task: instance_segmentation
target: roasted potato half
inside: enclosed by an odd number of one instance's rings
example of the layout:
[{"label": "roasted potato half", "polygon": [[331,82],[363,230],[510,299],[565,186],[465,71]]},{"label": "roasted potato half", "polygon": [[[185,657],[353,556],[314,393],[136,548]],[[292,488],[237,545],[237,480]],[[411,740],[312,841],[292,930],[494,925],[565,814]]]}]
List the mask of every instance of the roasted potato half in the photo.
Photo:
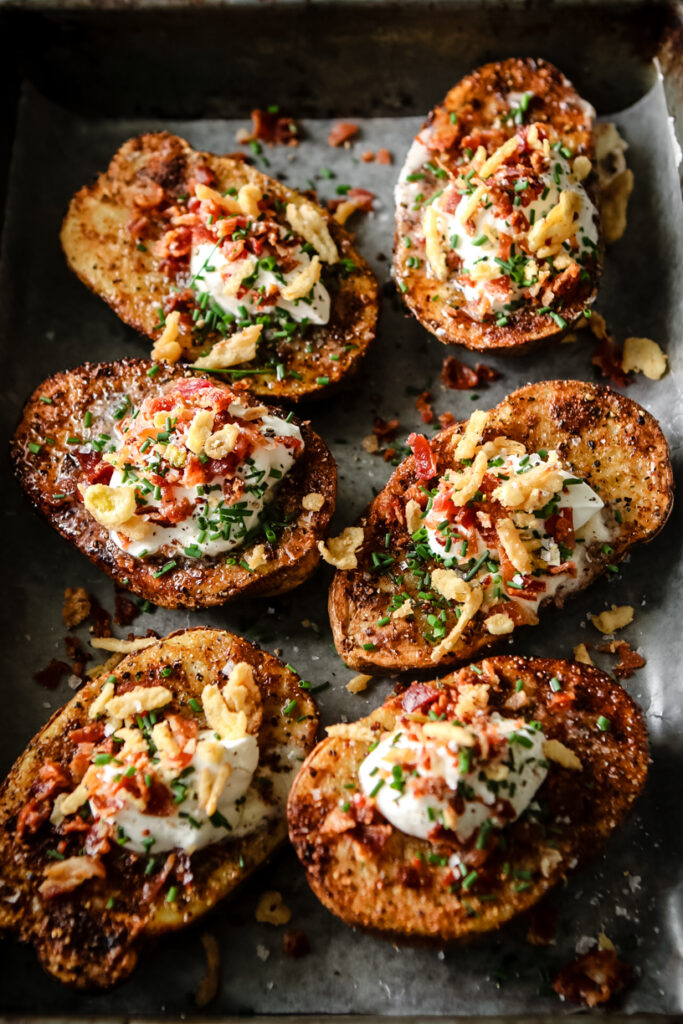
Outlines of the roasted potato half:
[{"label": "roasted potato half", "polygon": [[111,363],[89,364],[54,375],[39,386],[27,403],[10,449],[16,473],[29,498],[55,528],[120,585],[164,607],[208,607],[239,597],[281,594],[302,583],[314,570],[320,558],[316,543],[327,531],[336,500],[336,466],[328,448],[308,424],[257,400],[239,383],[231,385],[208,375],[180,367],[132,359]]},{"label": "roasted potato half", "polygon": [[160,640],[137,641],[141,648],[125,657],[110,674],[93,679],[50,719],[15,763],[0,790],[0,927],[17,933],[22,940],[33,943],[44,968],[58,980],[80,989],[108,988],[129,976],[143,947],[158,935],[190,924],[235,890],[286,838],[285,801],[295,770],[313,747],[317,724],[316,708],[291,668],[241,638],[218,629],[185,629]]},{"label": "roasted potato half", "polygon": [[634,544],[652,539],[667,521],[673,502],[673,474],[667,442],[656,420],[634,401],[606,387],[575,381],[550,381],[524,386],[488,412],[476,411],[466,423],[454,424],[429,440],[416,434],[408,439],[414,453],[401,464],[368,509],[356,530],[356,550],[336,573],[330,590],[329,607],[336,648],[348,666],[370,672],[401,671],[460,663],[509,635],[521,625],[535,625],[545,605],[562,606],[566,598],[617,566]]},{"label": "roasted potato half", "polygon": [[424,326],[445,344],[457,343],[476,350],[522,351],[535,341],[559,334],[577,320],[595,297],[602,264],[602,245],[594,158],[593,111],[559,70],[544,60],[515,58],[482,66],[460,81],[429,115],[410,149],[396,187],[396,225],[393,272],[408,308]]},{"label": "roasted potato half", "polygon": [[641,710],[623,689],[599,669],[558,660],[495,656],[442,678],[401,688],[373,713],[359,722],[331,727],[300,770],[288,799],[289,832],[312,889],[324,905],[349,925],[370,930],[394,940],[451,941],[496,929],[531,906],[578,864],[591,857],[627,815],[645,783],[648,766],[647,734]]},{"label": "roasted potato half", "polygon": [[352,245],[351,237],[322,207],[238,159],[194,150],[187,141],[165,131],[129,139],[116,153],[107,171],[73,197],[62,228],[61,241],[69,266],[89,288],[102,297],[126,323],[155,341],[158,358],[200,362],[246,381],[253,392],[262,397],[294,400],[332,388],[354,372],[374,336],[378,311],[378,286],[371,270]]}]

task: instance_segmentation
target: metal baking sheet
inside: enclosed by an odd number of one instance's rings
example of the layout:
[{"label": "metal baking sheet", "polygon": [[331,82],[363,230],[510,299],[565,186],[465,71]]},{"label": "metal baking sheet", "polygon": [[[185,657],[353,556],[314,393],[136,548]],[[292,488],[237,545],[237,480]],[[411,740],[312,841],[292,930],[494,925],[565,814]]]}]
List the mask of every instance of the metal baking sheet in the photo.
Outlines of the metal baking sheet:
[{"label": "metal baking sheet", "polygon": [[[317,904],[291,851],[285,849],[232,899],[197,926],[164,940],[143,959],[129,982],[105,996],[73,994],[44,976],[31,950],[7,938],[1,945],[2,1011],[22,1015],[177,1017],[195,1012],[193,996],[206,965],[199,935],[206,929],[217,935],[222,955],[221,986],[211,1014],[522,1015],[566,1012],[548,987],[549,976],[603,931],[637,970],[637,981],[620,1003],[627,1013],[683,1012],[683,832],[680,827],[683,714],[679,665],[683,658],[680,624],[683,613],[682,509],[678,506],[664,532],[650,546],[634,551],[617,578],[602,581],[559,611],[546,612],[540,628],[517,634],[507,651],[569,657],[576,643],[600,639],[587,617],[612,603],[634,605],[635,621],[622,635],[647,658],[647,666],[624,684],[646,711],[652,750],[651,778],[634,814],[600,857],[555,894],[559,920],[556,945],[541,950],[527,945],[521,920],[471,945],[448,949],[401,948],[350,930]],[[235,131],[248,121],[97,117],[69,112],[26,84],[20,100],[10,176],[0,286],[0,332],[3,350],[3,436],[10,436],[26,395],[48,374],[84,361],[147,353],[148,346],[69,274],[57,241],[60,221],[71,193],[103,167],[122,140],[141,131],[165,127],[214,152],[235,150]],[[323,199],[333,197],[339,184],[359,185],[377,193],[376,211],[356,221],[357,241],[384,286],[379,336],[352,388],[305,411],[330,445],[340,468],[337,527],[352,523],[392,468],[360,447],[376,415],[400,418],[399,442],[413,429],[424,429],[415,406],[415,389],[432,391],[435,410],[466,418],[474,408],[491,406],[526,381],[557,378],[594,379],[589,338],[523,357],[486,359],[503,374],[498,382],[475,395],[442,389],[438,373],[447,350],[404,313],[388,278],[393,228],[392,190],[400,163],[422,116],[355,117],[362,134],[350,149],[331,149],[326,145],[331,119],[304,119],[305,139],[297,149],[267,148],[256,165],[303,189],[314,181]],[[683,225],[676,155],[662,81],[652,67],[637,102],[613,114],[629,144],[628,160],[636,179],[626,236],[610,250],[597,305],[618,337],[644,335],[656,338],[669,354],[672,372],[659,383],[637,378],[627,392],[659,418],[671,443],[676,475],[680,479],[683,421],[680,325],[683,321]],[[66,681],[52,693],[35,684],[32,676],[52,658],[64,658],[61,604],[65,586],[83,586],[111,611],[114,586],[31,512],[15,482],[4,479],[4,667],[0,686],[5,712],[0,721],[0,769],[5,771],[46,717],[73,694]],[[286,597],[198,612],[155,610],[134,622],[136,632],[205,624],[233,630],[281,655],[315,684],[330,683],[317,697],[324,723],[360,717],[382,700],[393,684],[391,678],[377,679],[364,694],[352,696],[344,687],[351,675],[335,654],[325,608],[330,571],[324,566],[310,582]],[[311,955],[294,961],[282,953],[282,930],[254,922],[255,901],[265,888],[280,890],[293,912],[292,925],[308,933]],[[384,147],[393,152],[393,166],[362,163],[361,152]],[[452,81],[495,52],[472,53],[452,70]],[[615,660],[598,654],[596,660],[609,669]],[[601,96],[587,95],[606,114]],[[334,171],[334,179],[320,176],[323,166]],[[475,356],[456,351],[472,365]]]}]

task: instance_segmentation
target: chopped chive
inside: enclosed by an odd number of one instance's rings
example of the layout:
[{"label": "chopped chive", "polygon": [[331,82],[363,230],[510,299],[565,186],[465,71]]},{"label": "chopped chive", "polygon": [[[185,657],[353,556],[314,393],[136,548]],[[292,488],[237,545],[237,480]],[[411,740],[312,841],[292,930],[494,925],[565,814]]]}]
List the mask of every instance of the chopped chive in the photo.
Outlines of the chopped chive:
[{"label": "chopped chive", "polygon": [[597,720],[598,727],[601,731],[606,732],[610,730],[611,724],[610,719],[602,715],[600,715]]},{"label": "chopped chive", "polygon": [[196,713],[201,713],[202,708],[199,702],[196,698],[190,698],[188,702],[191,709]]},{"label": "chopped chive", "polygon": [[166,898],[166,902],[173,903],[171,902],[176,902],[178,894],[178,886],[171,886],[168,891]]},{"label": "chopped chive", "polygon": [[42,445],[34,442],[30,442],[28,446],[29,450],[34,454],[38,454],[42,449]]},{"label": "chopped chive", "polygon": [[171,560],[164,565],[161,569],[154,573],[153,572],[153,577],[157,579],[169,572],[176,567],[176,560]]}]

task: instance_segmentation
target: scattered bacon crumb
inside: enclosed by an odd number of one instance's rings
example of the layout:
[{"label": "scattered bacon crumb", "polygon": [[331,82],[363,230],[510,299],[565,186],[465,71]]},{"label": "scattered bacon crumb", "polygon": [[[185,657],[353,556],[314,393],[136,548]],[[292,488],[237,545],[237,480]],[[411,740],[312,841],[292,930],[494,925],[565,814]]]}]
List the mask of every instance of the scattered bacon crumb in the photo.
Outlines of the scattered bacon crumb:
[{"label": "scattered bacon crumb", "polygon": [[50,690],[56,689],[64,676],[71,673],[71,666],[65,662],[56,659],[52,659],[45,667],[34,674],[34,680],[42,686]]},{"label": "scattered bacon crumb", "polygon": [[543,901],[530,912],[526,939],[529,944],[536,946],[549,946],[554,943],[556,934],[558,915],[557,909],[549,901]]},{"label": "scattered bacon crumb", "polygon": [[385,148],[381,148],[376,153],[371,150],[366,150],[361,157],[361,162],[368,163],[374,162],[381,165],[392,165],[392,154]]},{"label": "scattered bacon crumb", "polygon": [[367,189],[359,187],[352,187],[347,194],[347,199],[351,201],[363,212],[370,212],[373,208],[373,204],[375,197],[374,193]]},{"label": "scattered bacon crumb", "polygon": [[398,419],[394,419],[386,421],[380,417],[375,417],[373,428],[373,433],[379,442],[389,441],[393,440],[398,431],[400,424]]},{"label": "scattered bacon crumb", "polygon": [[63,621],[68,628],[74,628],[79,625],[87,618],[90,613],[91,604],[90,599],[85,589],[81,587],[73,588],[70,587],[65,589],[64,596],[64,602],[62,612]]},{"label": "scattered bacon crumb", "polygon": [[366,189],[357,187],[358,188],[351,188],[342,198],[332,198],[327,200],[327,208],[333,213],[343,210],[345,214],[343,219],[337,218],[340,223],[344,223],[353,212],[362,212],[367,213],[372,211],[375,194]]},{"label": "scattered bacon crumb", "polygon": [[251,111],[252,125],[251,134],[240,134],[239,142],[247,142],[257,140],[273,145],[279,145],[298,146],[301,133],[299,124],[295,119],[285,116],[281,116],[278,111],[270,111],[257,108]]},{"label": "scattered bacon crumb", "polygon": [[434,418],[434,412],[431,404],[432,394],[426,390],[416,397],[415,406],[425,424],[433,422]]},{"label": "scattered bacon crumb", "polygon": [[451,426],[456,422],[456,418],[453,414],[449,412],[444,413],[439,415],[438,418],[440,425],[442,429],[446,429],[447,427]]},{"label": "scattered bacon crumb", "polygon": [[124,594],[117,592],[115,595],[115,603],[114,620],[116,624],[123,626],[129,625],[140,615],[140,608],[136,603]]},{"label": "scattered bacon crumb", "polygon": [[630,678],[635,670],[642,668],[646,663],[646,659],[637,652],[633,650],[627,642],[623,641],[616,644],[616,652],[619,656],[619,661],[615,667],[614,671],[616,676],[620,679]]},{"label": "scattered bacon crumb", "polygon": [[358,125],[352,122],[346,122],[340,121],[333,126],[328,137],[328,144],[333,147],[339,147],[359,133],[359,129]]},{"label": "scattered bacon crumb", "polygon": [[98,600],[94,595],[90,595],[91,611],[91,615],[93,619],[93,624],[91,627],[91,631],[95,637],[109,637],[112,635],[111,630],[111,614],[102,607]]},{"label": "scattered bacon crumb", "polygon": [[288,929],[283,936],[283,947],[285,955],[291,958],[299,958],[310,954],[310,943],[306,934],[302,929]]},{"label": "scattered bacon crumb", "polygon": [[441,376],[442,383],[449,389],[466,390],[484,386],[496,380],[501,376],[498,371],[484,364],[476,364],[475,370],[453,356],[447,356],[442,365]]},{"label": "scattered bacon crumb", "polygon": [[396,455],[396,448],[390,447],[383,451],[383,461],[387,462],[391,461]]},{"label": "scattered bacon crumb", "polygon": [[599,313],[593,312],[588,322],[589,329],[596,340],[595,348],[591,360],[592,364],[598,368],[603,376],[607,378],[616,386],[625,387],[631,383],[629,375],[624,372],[622,367],[623,351],[607,328],[605,320]]},{"label": "scattered bacon crumb", "polygon": [[80,677],[84,677],[86,663],[92,659],[92,656],[84,649],[80,640],[74,636],[65,636],[64,641],[67,654],[72,663],[73,674]]},{"label": "scattered bacon crumb", "polygon": [[619,961],[614,951],[607,949],[601,950],[595,949],[562,968],[554,978],[552,984],[554,991],[563,999],[583,1003],[590,1007],[605,1003],[630,983],[633,972],[631,966]]}]

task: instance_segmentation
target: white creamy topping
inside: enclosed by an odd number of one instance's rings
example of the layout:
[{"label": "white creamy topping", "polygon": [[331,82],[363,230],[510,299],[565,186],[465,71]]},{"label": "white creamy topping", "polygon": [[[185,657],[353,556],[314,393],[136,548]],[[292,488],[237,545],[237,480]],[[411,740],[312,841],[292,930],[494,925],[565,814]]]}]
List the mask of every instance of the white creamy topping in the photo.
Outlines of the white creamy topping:
[{"label": "white creamy topping", "polygon": [[[476,277],[474,286],[459,279],[458,284],[468,302],[477,303],[484,294],[493,312],[502,312],[509,303],[519,299],[535,279],[535,261],[529,260],[526,265],[524,283],[518,283],[510,276],[510,289],[506,294],[488,286],[489,281],[509,273],[495,261],[499,255],[501,235],[515,235],[508,221],[494,212],[494,207],[480,203],[470,219],[474,227],[473,233],[461,217],[465,204],[462,200],[451,214],[444,211],[454,191],[460,190],[463,184],[459,181],[450,185],[434,203],[435,208],[441,213],[447,238],[451,247],[463,261],[459,274]],[[551,170],[539,176],[545,190],[529,204],[520,208],[530,222],[537,223],[558,203],[562,190],[577,193],[581,200],[576,233],[580,253],[586,251],[594,252],[598,242],[597,211],[582,185],[573,176],[569,163],[556,149],[551,152]]]},{"label": "white creamy topping", "polygon": [[[605,504],[584,480],[567,486],[557,496],[558,508],[571,508],[573,515],[573,525],[575,536],[580,530],[583,541],[593,539],[608,540],[609,536],[600,514]],[[444,545],[445,533],[437,528],[426,526],[430,550],[439,558],[455,559],[459,563],[465,563],[486,551],[486,546],[478,532],[468,539],[467,546],[463,549],[462,542],[454,541],[447,553]],[[530,453],[524,456],[507,454],[503,449],[501,456],[504,460],[503,464],[494,468],[495,473],[510,476],[519,472],[520,468],[530,469],[543,461],[538,453]],[[551,564],[561,564],[558,547],[553,538],[544,532],[544,519],[537,518],[534,528],[541,536],[543,545],[539,555]],[[565,480],[577,479],[570,471],[559,470],[561,477]],[[581,551],[575,551],[575,559],[581,556]],[[555,581],[543,579],[547,586]],[[542,598],[548,594],[547,589]]]},{"label": "white creamy topping", "polygon": [[[259,760],[258,744],[255,736],[247,735],[237,740],[219,740],[222,756],[218,764],[203,758],[199,747],[190,764],[181,774],[180,781],[185,785],[184,796],[170,815],[153,815],[142,812],[120,791],[123,806],[106,819],[126,835],[125,848],[138,853],[148,852],[152,854],[178,848],[190,853],[221,840],[243,836],[255,830],[263,820],[273,814],[273,806],[264,804],[256,791],[250,788]],[[231,771],[217,804],[217,815],[213,815],[215,823],[222,817],[230,827],[211,822],[198,802],[197,782],[200,771],[208,769],[213,779],[223,764],[230,765]],[[104,780],[110,780],[122,769],[113,763],[106,766],[103,775]],[[199,740],[214,740],[215,736],[211,729],[199,733]],[[156,767],[167,785],[172,782],[174,775]]]},{"label": "white creamy topping", "polygon": [[[409,721],[400,722],[397,730],[386,736],[359,766],[359,781],[364,794],[373,796],[382,815],[400,831],[426,840],[437,826],[451,827],[448,823],[454,814],[453,803],[457,796],[462,803],[454,830],[459,840],[465,843],[486,821],[499,828],[518,818],[527,808],[548,773],[543,753],[544,732],[528,725],[521,719],[506,719],[495,713],[467,727],[453,727],[455,739],[426,737],[417,724]],[[484,756],[491,732],[504,739],[494,756]],[[474,754],[470,745],[462,745],[463,733],[480,741],[482,753]],[[430,792],[428,783],[436,781],[442,783],[439,793]],[[505,815],[499,816],[496,801],[505,801]]]},{"label": "white creamy topping", "polygon": [[[285,300],[279,292],[294,281],[311,264],[311,257],[300,247],[291,248],[291,255],[297,259],[297,266],[285,273],[275,272],[264,267],[259,262],[255,280],[249,286],[249,291],[241,298],[225,293],[226,280],[242,266],[245,278],[251,275],[250,264],[246,259],[240,262],[227,260],[215,243],[203,243],[192,249],[190,271],[199,291],[208,292],[223,310],[238,319],[243,319],[244,310],[252,317],[271,312],[274,307],[286,311],[292,319],[299,323],[305,320],[316,325],[328,324],[330,315],[330,296],[328,290],[320,280],[313,285],[312,293],[293,301]],[[273,286],[279,290],[276,303],[259,301],[261,293],[268,291]],[[283,228],[278,229],[283,238],[287,233]]]},{"label": "white creamy topping", "polygon": [[[186,499],[193,503],[192,513],[178,524],[167,526],[150,523],[150,529],[141,540],[128,540],[113,530],[110,536],[118,546],[135,557],[157,553],[162,547],[181,555],[185,547],[200,546],[202,555],[215,556],[235,548],[241,543],[247,531],[257,525],[263,509],[281,480],[294,464],[295,458],[291,450],[279,441],[279,437],[293,437],[302,442],[299,426],[267,413],[262,418],[261,432],[265,442],[237,467],[235,475],[247,483],[247,490],[235,500],[224,497],[223,484],[229,477],[217,475],[210,484],[192,488],[176,485],[174,489],[174,500]],[[159,508],[162,500],[154,498],[154,491],[144,495],[149,508]],[[116,468],[110,486],[115,487],[125,482],[123,473]],[[244,414],[245,408],[233,402],[229,408],[231,415],[238,417]]]}]

